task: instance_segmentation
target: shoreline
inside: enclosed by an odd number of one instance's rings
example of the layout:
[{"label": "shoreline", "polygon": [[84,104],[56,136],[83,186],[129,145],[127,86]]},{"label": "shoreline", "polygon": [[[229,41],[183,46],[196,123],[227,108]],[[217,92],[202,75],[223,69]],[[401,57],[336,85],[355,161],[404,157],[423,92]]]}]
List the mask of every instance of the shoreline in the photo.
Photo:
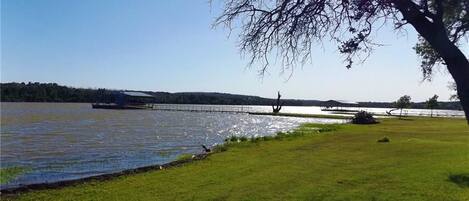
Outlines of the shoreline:
[{"label": "shoreline", "polygon": [[[107,173],[75,179],[73,179],[58,181],[48,183],[48,182],[20,185],[16,187],[11,187],[0,190],[0,195],[18,195],[16,194],[37,190],[58,189],[71,186],[82,183],[96,181],[100,182],[114,179],[120,177],[125,176],[152,171],[157,171],[166,169],[171,168],[179,167],[196,161],[202,160],[213,154],[219,153],[224,151],[216,151],[216,146],[211,147],[212,151],[207,153],[192,154],[192,157],[187,159],[175,160],[167,163],[161,164],[150,165],[141,167],[128,169],[116,172]],[[231,141],[225,141],[219,146],[225,147],[232,143]],[[268,137],[275,138],[279,134],[277,133]],[[301,127],[301,125],[291,130],[293,131]],[[258,137],[257,140],[259,139],[266,138],[265,137]]]},{"label": "shoreline", "polygon": [[[214,151],[213,150],[216,147],[212,147],[212,152],[208,153],[195,153],[191,154],[192,158],[180,160],[176,159],[167,163],[159,164],[148,165],[140,167],[121,170],[120,171],[104,173],[95,175],[80,177],[82,178],[75,178],[62,180],[50,181],[51,182],[46,181],[35,183],[5,185],[5,187],[0,189],[0,195],[13,195],[34,190],[56,189],[71,186],[82,183],[86,182],[99,181],[104,181],[124,176],[156,170],[160,170],[170,168],[181,166],[185,164],[204,159],[210,155],[218,152]],[[223,143],[219,145],[225,145],[228,143]],[[293,130],[297,128],[302,125],[291,129]],[[272,137],[276,135],[275,132]]]},{"label": "shoreline", "polygon": [[0,195],[13,195],[34,190],[55,189],[67,187],[86,182],[97,181],[104,181],[114,179],[119,177],[124,176],[151,171],[157,171],[181,166],[185,164],[191,163],[195,161],[202,160],[215,152],[210,153],[194,154],[192,158],[180,160],[175,160],[167,163],[161,164],[152,165],[129,169],[124,170],[116,172],[100,174],[99,175],[91,176],[75,179],[66,180],[47,183],[40,183],[21,185],[17,187],[13,187],[2,189],[0,191]]},{"label": "shoreline", "polygon": [[[186,164],[189,164],[193,162],[206,159],[210,155],[218,153],[225,151],[226,150],[217,151],[217,146],[225,147],[229,146],[234,141],[228,140],[216,146],[211,147],[211,152],[206,153],[192,154],[192,157],[187,159],[176,159],[168,163],[151,165],[135,168],[128,169],[116,172],[107,173],[75,179],[73,179],[58,181],[48,183],[48,182],[20,185],[16,187],[5,188],[0,190],[0,195],[18,195],[18,194],[37,190],[58,189],[67,187],[82,183],[91,182],[95,181],[98,182],[108,181],[119,177],[148,172],[153,171],[157,171],[171,168],[180,167]],[[273,135],[269,136],[257,137],[253,143],[265,138],[272,139],[278,139],[286,136],[284,134],[280,136],[278,132]],[[303,123],[297,127],[290,130],[294,131],[302,127]],[[236,142],[245,142],[239,138],[236,138]],[[337,125],[335,124],[319,124],[324,126],[331,125]],[[317,132],[321,132],[323,128],[319,128]],[[340,125],[345,123],[339,123]]]},{"label": "shoreline", "polygon": [[[222,147],[212,148],[213,154],[204,154],[201,158],[210,157],[191,164],[192,160],[174,162],[178,168],[170,168],[166,171],[142,171],[138,174],[122,174],[94,180],[89,178],[76,183],[46,188],[22,189],[24,193],[19,191],[2,194],[1,199],[10,200],[172,200],[237,200],[245,199],[258,200],[297,200],[322,199],[341,200],[348,198],[355,200],[371,200],[377,196],[384,199],[413,200],[465,200],[469,192],[464,190],[468,186],[466,182],[469,177],[467,170],[468,162],[462,156],[468,152],[465,142],[468,138],[466,120],[450,118],[412,118],[403,120],[394,118],[382,119],[379,124],[367,125],[345,124],[336,125],[307,123],[290,132],[280,133],[273,137],[265,137],[246,139],[235,138],[227,140]],[[286,182],[291,188],[288,192],[284,192]],[[390,140],[385,143],[380,141],[384,136]],[[438,149],[438,155],[427,156],[433,153]],[[156,170],[162,169],[157,165],[152,168]],[[422,189],[430,180],[431,184]]]}]

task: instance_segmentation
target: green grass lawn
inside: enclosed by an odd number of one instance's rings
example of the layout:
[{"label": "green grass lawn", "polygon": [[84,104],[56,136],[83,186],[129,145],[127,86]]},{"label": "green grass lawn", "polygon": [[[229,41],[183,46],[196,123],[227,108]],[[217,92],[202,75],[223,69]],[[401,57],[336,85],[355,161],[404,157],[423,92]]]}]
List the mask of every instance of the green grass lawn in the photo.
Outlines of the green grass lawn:
[{"label": "green grass lawn", "polygon": [[[425,118],[414,118],[406,120],[382,119],[380,124],[368,125],[344,125],[329,127],[331,131],[318,133],[314,128],[319,125],[307,124],[297,129],[291,137],[283,137],[275,140],[252,142],[232,143],[225,152],[213,154],[206,159],[180,167],[125,176],[106,181],[89,182],[59,189],[35,191],[12,196],[3,195],[2,199],[33,200],[194,200],[397,200],[401,201],[406,200],[416,201],[425,200],[437,201],[442,200],[469,200],[469,128],[463,119]],[[385,136],[390,139],[390,143],[377,143],[377,140]]]}]

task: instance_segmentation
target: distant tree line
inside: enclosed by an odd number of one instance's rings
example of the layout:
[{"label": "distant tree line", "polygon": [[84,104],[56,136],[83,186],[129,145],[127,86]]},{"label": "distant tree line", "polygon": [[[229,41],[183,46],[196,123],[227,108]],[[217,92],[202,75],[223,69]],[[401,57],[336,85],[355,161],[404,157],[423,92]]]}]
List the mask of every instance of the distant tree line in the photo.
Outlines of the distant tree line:
[{"label": "distant tree line", "polygon": [[[82,88],[76,88],[59,85],[55,83],[40,83],[36,82],[22,83],[0,83],[1,94],[0,98],[2,102],[84,102],[88,103],[97,102],[114,102],[114,94],[117,90]],[[154,96],[156,103],[178,104],[207,104],[230,105],[272,105],[277,100],[255,96],[240,95],[223,93],[201,92],[191,92],[177,93],[159,92],[143,91]],[[284,106],[322,106],[324,101],[314,100],[281,99]],[[360,107],[380,107],[393,108],[395,105],[391,102],[360,102]],[[438,102],[438,105],[433,109],[461,109],[459,102]],[[420,103],[411,103],[411,108],[428,108],[425,101]]]},{"label": "distant tree line", "polygon": [[30,82],[28,83],[3,83],[0,85],[1,93],[1,101],[4,102],[94,102],[97,94],[95,89],[91,89],[73,88],[71,87],[61,86],[55,83],[46,83]]},{"label": "distant tree line", "polygon": [[[441,109],[458,110],[462,110],[462,106],[460,105],[459,101],[439,101],[437,106],[431,109]],[[393,102],[358,102],[361,107],[382,108],[396,108],[396,104]],[[426,102],[411,102],[410,107],[410,108],[417,109],[429,109]]]}]

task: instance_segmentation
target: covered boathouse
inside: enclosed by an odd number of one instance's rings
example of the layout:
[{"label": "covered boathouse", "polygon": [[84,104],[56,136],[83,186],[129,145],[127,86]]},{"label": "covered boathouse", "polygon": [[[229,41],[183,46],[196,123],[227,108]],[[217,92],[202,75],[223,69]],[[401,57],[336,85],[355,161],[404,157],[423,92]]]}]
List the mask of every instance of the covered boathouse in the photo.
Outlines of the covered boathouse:
[{"label": "covered boathouse", "polygon": [[92,103],[92,108],[99,109],[148,109],[153,107],[153,103],[155,102],[155,97],[149,94],[141,92],[131,91],[118,91],[120,92],[116,92],[112,93],[112,99],[113,101],[111,103],[99,101],[93,104]]},{"label": "covered boathouse", "polygon": [[323,105],[322,111],[326,111],[345,112],[357,112],[358,110],[349,109],[349,107],[359,107],[359,103],[357,102],[341,100],[329,100],[324,102],[323,101],[322,107]]}]

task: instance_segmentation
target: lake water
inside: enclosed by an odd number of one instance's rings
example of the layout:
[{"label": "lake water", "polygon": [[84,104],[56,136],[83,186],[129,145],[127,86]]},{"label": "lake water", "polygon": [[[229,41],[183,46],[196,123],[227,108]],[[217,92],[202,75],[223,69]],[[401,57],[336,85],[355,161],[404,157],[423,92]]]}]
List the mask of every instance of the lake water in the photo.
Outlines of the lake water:
[{"label": "lake water", "polygon": [[[1,168],[14,167],[21,167],[28,168],[27,172],[6,184],[1,184],[0,188],[12,187],[25,184],[60,181],[119,171],[127,169],[169,162],[176,159],[178,155],[185,153],[198,153],[202,152],[201,144],[212,146],[219,143],[223,143],[224,139],[232,135],[243,136],[256,136],[271,135],[277,132],[290,130],[303,123],[309,122],[324,123],[343,123],[343,120],[312,118],[279,117],[251,115],[238,113],[162,111],[142,110],[116,110],[92,109],[90,104],[72,103],[1,103],[0,152]],[[332,114],[329,112],[321,111],[320,107],[294,107],[286,106],[281,111],[287,113],[320,114]],[[179,107],[219,110],[237,110],[241,106],[180,105]],[[435,110],[434,114],[441,116],[464,116],[463,111]],[[271,112],[271,106],[242,106],[244,110],[259,112]],[[405,109],[403,114],[416,115],[430,115],[430,110]],[[386,108],[348,108],[364,110],[378,114],[385,114]]]},{"label": "lake water", "polygon": [[[91,104],[69,103],[1,103],[0,160],[2,168],[13,167],[24,167],[28,169],[26,173],[7,183],[0,186],[4,188],[33,183],[50,182],[73,179],[150,165],[167,163],[173,160],[182,153],[198,153],[202,152],[201,144],[212,146],[233,135],[244,136],[256,136],[271,135],[281,131],[287,131],[305,122],[330,123],[341,123],[345,120],[263,116],[234,113],[158,111],[144,110],[115,110],[91,109]],[[296,112],[307,113],[312,107],[285,107],[285,112]],[[257,111],[271,111],[269,106],[248,106]],[[217,106],[221,107],[236,107],[234,106]]]}]

